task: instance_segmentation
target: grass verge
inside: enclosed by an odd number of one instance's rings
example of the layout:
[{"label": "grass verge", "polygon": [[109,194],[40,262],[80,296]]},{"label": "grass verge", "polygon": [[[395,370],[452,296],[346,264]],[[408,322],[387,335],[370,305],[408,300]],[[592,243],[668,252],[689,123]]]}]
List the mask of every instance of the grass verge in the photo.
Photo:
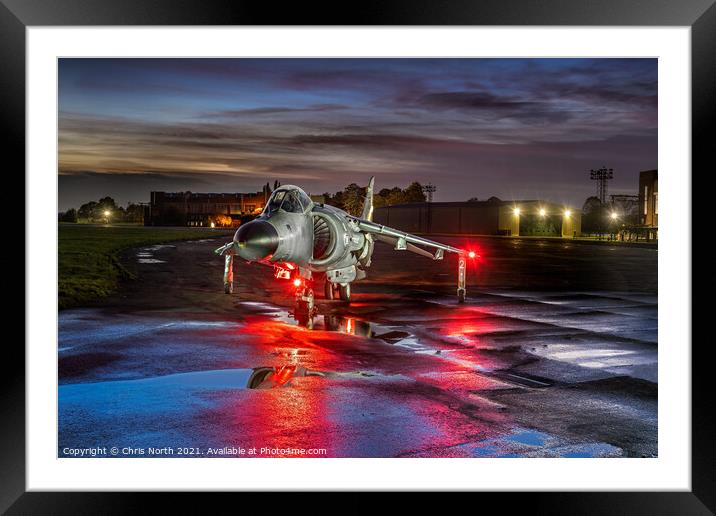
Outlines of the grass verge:
[{"label": "grass verge", "polygon": [[94,226],[79,224],[60,224],[58,228],[58,308],[63,309],[82,305],[94,299],[106,296],[116,290],[121,278],[130,278],[134,276],[119,263],[118,256],[125,249],[175,241],[214,237],[233,234],[231,231],[206,229],[130,226]]}]

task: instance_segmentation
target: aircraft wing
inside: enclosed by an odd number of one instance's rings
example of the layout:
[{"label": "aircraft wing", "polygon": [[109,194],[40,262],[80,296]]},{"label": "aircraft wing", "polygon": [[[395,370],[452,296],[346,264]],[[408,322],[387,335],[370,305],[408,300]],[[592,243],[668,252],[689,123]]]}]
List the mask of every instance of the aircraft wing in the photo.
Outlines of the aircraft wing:
[{"label": "aircraft wing", "polygon": [[[438,260],[442,259],[445,251],[460,254],[466,254],[466,251],[392,228],[365,219],[353,218],[353,223],[363,232],[372,235],[376,240],[393,245],[395,250],[406,250],[433,259]],[[434,253],[429,251],[423,248],[434,249]]]}]

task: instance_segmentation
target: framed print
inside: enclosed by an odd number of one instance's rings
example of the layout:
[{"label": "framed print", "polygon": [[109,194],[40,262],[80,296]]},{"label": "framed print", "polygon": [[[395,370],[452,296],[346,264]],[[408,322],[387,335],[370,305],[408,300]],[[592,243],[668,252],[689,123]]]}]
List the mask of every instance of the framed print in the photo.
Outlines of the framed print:
[{"label": "framed print", "polygon": [[704,351],[691,343],[691,170],[706,167],[706,130],[713,122],[715,8],[710,1],[645,6],[638,2],[562,3],[454,3],[444,6],[386,3],[348,19],[319,16],[315,8],[277,12],[222,2],[131,4],[3,1],[3,116],[18,166],[26,170],[26,324],[25,375],[14,372],[5,378],[2,509],[12,512],[127,510],[142,497],[109,491],[531,491],[519,498],[534,507],[565,512],[707,513],[714,508],[712,426]]}]

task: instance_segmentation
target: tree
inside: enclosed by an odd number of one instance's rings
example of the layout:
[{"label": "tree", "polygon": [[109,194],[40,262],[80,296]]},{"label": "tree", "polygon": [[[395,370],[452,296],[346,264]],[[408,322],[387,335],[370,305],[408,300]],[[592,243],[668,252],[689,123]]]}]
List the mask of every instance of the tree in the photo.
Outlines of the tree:
[{"label": "tree", "polygon": [[379,208],[387,205],[387,199],[379,194],[374,193],[373,200],[373,204],[374,208]]},{"label": "tree", "polygon": [[475,197],[472,197],[468,199],[467,202],[479,202],[479,198]]},{"label": "tree", "polygon": [[352,183],[346,187],[343,192],[343,202],[344,210],[353,215],[358,216],[361,214],[365,200],[365,188],[359,187],[356,183]]},{"label": "tree", "polygon": [[94,201],[90,201],[90,202],[83,204],[79,209],[77,213],[79,219],[80,218],[85,219],[90,221],[93,220],[93,215],[98,203]]},{"label": "tree", "polygon": [[591,196],[585,200],[582,210],[582,231],[588,233],[603,231],[604,225],[604,208],[599,198],[595,196]]},{"label": "tree", "polygon": [[405,198],[404,191],[397,187],[393,187],[390,191],[387,197],[387,205],[401,204],[405,202]]},{"label": "tree", "polygon": [[404,201],[402,202],[409,203],[424,202],[426,201],[426,197],[423,191],[422,185],[418,182],[413,182],[405,189],[404,194]]},{"label": "tree", "polygon": [[336,207],[340,209],[344,209],[343,198],[343,191],[339,191],[334,194],[331,198],[329,204]]},{"label": "tree", "polygon": [[77,211],[73,208],[72,208],[60,214],[59,220],[63,222],[69,222],[76,223],[77,221]]},{"label": "tree", "polygon": [[100,199],[97,204],[96,209],[97,213],[95,214],[95,218],[104,218],[104,212],[109,211],[113,214],[119,213],[119,209],[115,202],[113,198],[107,196]]},{"label": "tree", "polygon": [[144,218],[144,207],[141,205],[132,203],[128,203],[126,208],[124,211],[124,220],[127,222],[134,222],[136,223],[143,222]]}]

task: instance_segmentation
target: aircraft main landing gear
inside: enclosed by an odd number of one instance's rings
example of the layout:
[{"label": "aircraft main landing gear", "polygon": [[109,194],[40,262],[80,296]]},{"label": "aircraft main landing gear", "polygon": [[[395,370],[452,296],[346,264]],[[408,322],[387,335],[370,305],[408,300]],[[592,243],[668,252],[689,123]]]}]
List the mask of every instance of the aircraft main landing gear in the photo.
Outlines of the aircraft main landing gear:
[{"label": "aircraft main landing gear", "polygon": [[333,283],[327,280],[325,280],[324,285],[324,295],[325,299],[329,300],[333,300],[337,295],[336,284]]},{"label": "aircraft main landing gear", "polygon": [[346,283],[345,285],[339,285],[339,296],[341,300],[346,302],[350,302],[351,294],[351,292],[350,283]]},{"label": "aircraft main landing gear", "polygon": [[324,284],[324,294],[326,299],[331,300],[335,299],[339,299],[346,302],[350,302],[351,296],[351,292],[350,283],[343,284],[335,283],[326,280]]}]

